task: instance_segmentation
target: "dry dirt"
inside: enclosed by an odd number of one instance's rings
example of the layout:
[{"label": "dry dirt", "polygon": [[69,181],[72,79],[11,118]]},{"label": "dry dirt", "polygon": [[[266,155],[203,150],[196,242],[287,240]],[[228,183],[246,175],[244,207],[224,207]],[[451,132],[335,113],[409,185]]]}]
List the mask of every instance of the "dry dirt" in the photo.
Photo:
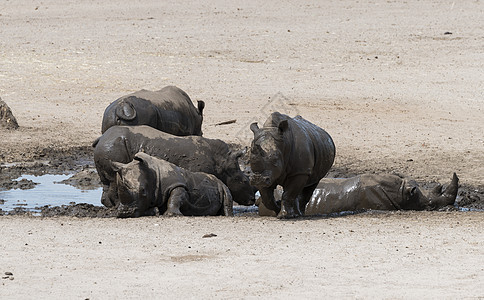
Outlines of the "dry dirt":
[{"label": "dry dirt", "polygon": [[[354,172],[395,172],[424,181],[448,182],[455,171],[464,185],[481,191],[484,187],[484,4],[480,0],[458,1],[270,1],[107,1],[7,1],[0,2],[0,97],[10,106],[20,126],[18,130],[0,130],[0,163],[27,162],[45,157],[46,153],[66,151],[74,156],[89,153],[89,144],[99,135],[103,108],[119,97],[142,88],[154,90],[174,83],[196,100],[205,100],[204,136],[248,146],[251,136],[248,124],[263,121],[271,111],[299,114],[329,131],[338,147],[335,168]],[[0,216],[1,281],[0,298],[247,298],[484,298],[484,212],[397,212],[287,221],[245,215],[232,218],[143,218],[132,220],[89,218]],[[236,123],[220,126],[213,124],[235,119]],[[211,232],[218,236],[201,238]]]}]

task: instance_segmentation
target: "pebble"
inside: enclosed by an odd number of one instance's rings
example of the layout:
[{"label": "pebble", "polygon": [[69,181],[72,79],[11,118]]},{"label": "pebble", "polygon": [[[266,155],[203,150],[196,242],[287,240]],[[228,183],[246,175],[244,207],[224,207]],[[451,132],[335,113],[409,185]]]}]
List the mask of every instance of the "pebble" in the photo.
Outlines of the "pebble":
[{"label": "pebble", "polygon": [[210,234],[206,234],[201,238],[208,238],[215,237],[218,235],[211,233]]}]

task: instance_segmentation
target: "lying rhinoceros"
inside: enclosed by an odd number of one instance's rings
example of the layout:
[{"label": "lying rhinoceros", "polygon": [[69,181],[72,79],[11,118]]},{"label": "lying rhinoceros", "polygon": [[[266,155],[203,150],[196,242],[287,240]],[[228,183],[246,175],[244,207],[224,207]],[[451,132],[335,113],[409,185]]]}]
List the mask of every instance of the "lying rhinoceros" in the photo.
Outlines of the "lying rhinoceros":
[{"label": "lying rhinoceros", "polygon": [[143,126],[115,126],[110,128],[99,138],[93,143],[94,151],[94,161],[103,186],[103,193],[101,201],[105,206],[110,207],[118,205],[113,162],[127,163],[133,160],[136,153],[143,152],[168,161],[193,172],[202,172],[213,174],[230,188],[234,201],[242,205],[253,205],[255,190],[250,184],[248,177],[239,169],[238,158],[244,153],[240,151],[231,151],[226,143],[220,140],[206,138],[198,136],[192,136],[180,137],[165,133],[151,127],[142,125]]},{"label": "lying rhinoceros", "polygon": [[344,179],[325,178],[321,180],[319,185],[306,207],[305,215],[319,215],[347,211],[370,210],[434,210],[454,203],[457,195],[459,179],[455,173],[451,182],[442,192],[442,186],[438,185],[434,188],[430,190],[422,190],[414,180],[407,179],[394,175],[386,174],[382,175],[366,174],[350,178]]},{"label": "lying rhinoceros", "polygon": [[114,162],[113,164],[116,169],[116,179],[120,204],[118,208],[118,217],[137,217],[145,215],[153,215],[154,208],[158,208],[159,212],[167,216],[184,215],[202,216],[207,215],[218,215],[233,216],[233,204],[230,192],[222,182],[213,175],[200,172],[190,172],[164,160],[153,157],[145,153],[140,152],[135,155],[133,161],[127,164]]},{"label": "lying rhinoceros", "polygon": [[182,90],[174,86],[168,86],[158,91],[141,90],[131,94],[121,97],[110,104],[105,110],[102,122],[102,133],[112,126],[117,125],[147,125],[165,132],[179,136],[196,135],[202,136],[201,128],[203,117],[202,112],[205,105],[203,101],[198,101],[198,110],[193,104],[189,96]]},{"label": "lying rhinoceros", "polygon": [[[257,187],[261,195],[262,205],[276,213],[279,218],[292,218],[302,215],[306,206],[321,178],[325,176],[333,164],[335,156],[335,146],[331,137],[327,132],[299,116],[294,118],[275,112],[266,121],[263,128],[258,128],[257,123],[253,123],[250,127],[254,134],[250,152],[250,166],[254,174],[251,177],[251,184]],[[273,192],[277,185],[281,185],[284,190],[280,207],[274,199]]]}]

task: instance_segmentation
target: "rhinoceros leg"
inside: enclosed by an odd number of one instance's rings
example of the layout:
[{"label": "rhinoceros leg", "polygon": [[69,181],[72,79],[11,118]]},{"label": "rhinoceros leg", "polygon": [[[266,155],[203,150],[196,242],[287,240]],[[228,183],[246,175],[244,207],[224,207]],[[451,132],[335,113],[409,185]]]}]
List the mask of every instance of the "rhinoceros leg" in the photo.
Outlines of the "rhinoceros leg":
[{"label": "rhinoceros leg", "polygon": [[274,197],[274,189],[275,188],[271,187],[269,188],[263,188],[259,189],[261,196],[262,201],[259,205],[259,212],[264,212],[263,214],[259,213],[260,216],[268,216],[273,215],[267,211],[272,211],[274,212],[274,216],[278,214],[280,211],[280,207],[277,203]]},{"label": "rhinoceros leg", "polygon": [[182,215],[180,208],[183,204],[183,203],[188,201],[189,200],[189,196],[186,190],[182,187],[178,187],[178,188],[173,189],[170,194],[170,196],[167,202],[167,209],[165,213],[164,212],[164,216],[177,216]]},{"label": "rhinoceros leg", "polygon": [[101,202],[104,206],[109,207],[113,207],[114,205],[109,198],[108,193],[109,195],[109,190],[110,186],[108,185],[103,185],[103,190],[101,198]]},{"label": "rhinoceros leg", "polygon": [[103,192],[101,198],[101,202],[104,206],[109,207],[117,207],[119,204],[119,200],[117,194],[117,187],[115,182],[112,182],[108,185],[104,184],[103,187]]},{"label": "rhinoceros leg", "polygon": [[308,175],[296,175],[286,180],[284,186],[284,190],[281,201],[281,209],[277,217],[281,219],[295,218],[301,216],[301,211],[300,211],[297,199],[303,190],[308,178]]},{"label": "rhinoceros leg", "polygon": [[306,206],[307,204],[310,200],[312,196],[314,191],[318,185],[319,182],[315,183],[315,184],[305,187],[297,199],[299,208],[300,209],[300,213],[304,215]]},{"label": "rhinoceros leg", "polygon": [[219,191],[220,195],[222,198],[222,204],[221,211],[220,215],[229,216],[233,216],[233,200],[230,192],[228,188],[224,184],[220,183],[219,184]]}]

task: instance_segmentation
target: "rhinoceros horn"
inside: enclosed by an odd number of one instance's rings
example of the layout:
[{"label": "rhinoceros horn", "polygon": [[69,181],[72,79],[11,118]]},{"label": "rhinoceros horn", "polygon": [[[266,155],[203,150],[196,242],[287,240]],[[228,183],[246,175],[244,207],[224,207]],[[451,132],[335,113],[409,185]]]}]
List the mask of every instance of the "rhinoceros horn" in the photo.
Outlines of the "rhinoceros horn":
[{"label": "rhinoceros horn", "polygon": [[251,131],[255,134],[259,132],[260,130],[258,126],[257,122],[255,122],[251,124],[250,127]]},{"label": "rhinoceros horn", "polygon": [[449,184],[442,193],[442,186],[440,185],[436,186],[431,192],[429,196],[429,206],[434,209],[448,205],[450,205],[454,203],[457,196],[459,179],[454,172],[453,178],[450,184]]},{"label": "rhinoceros horn", "polygon": [[453,173],[453,178],[451,182],[447,188],[444,191],[442,195],[445,197],[452,197],[454,201],[455,200],[458,190],[458,184],[459,180],[456,174],[457,173]]},{"label": "rhinoceros horn", "polygon": [[134,119],[136,116],[136,111],[134,107],[131,103],[123,101],[124,102],[119,103],[119,104],[116,109],[116,116],[120,119],[129,121]]}]

